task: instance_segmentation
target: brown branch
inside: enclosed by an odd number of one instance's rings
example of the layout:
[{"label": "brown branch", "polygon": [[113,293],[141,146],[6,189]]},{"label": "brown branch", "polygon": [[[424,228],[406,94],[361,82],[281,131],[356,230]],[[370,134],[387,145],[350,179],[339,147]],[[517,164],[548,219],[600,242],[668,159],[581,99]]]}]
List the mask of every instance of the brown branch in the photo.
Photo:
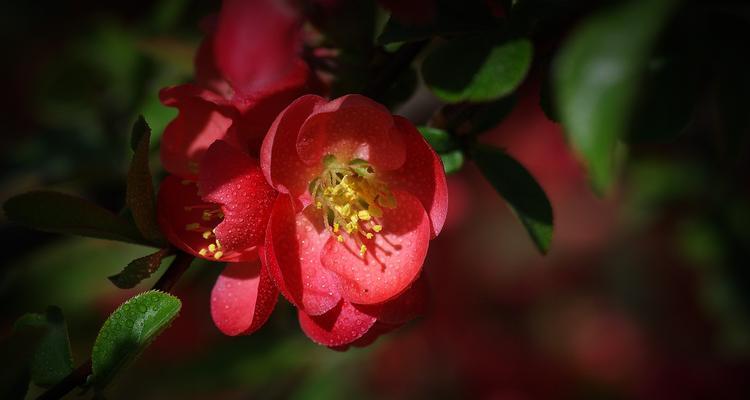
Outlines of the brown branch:
[{"label": "brown branch", "polygon": [[[48,400],[59,399],[76,388],[86,383],[87,378],[92,372],[92,361],[90,357],[89,359],[72,372],[62,380],[39,396],[36,400]],[[194,258],[193,256],[178,250],[177,255],[164,273],[154,285],[151,290],[158,290],[168,292],[172,289],[190,265]]]}]

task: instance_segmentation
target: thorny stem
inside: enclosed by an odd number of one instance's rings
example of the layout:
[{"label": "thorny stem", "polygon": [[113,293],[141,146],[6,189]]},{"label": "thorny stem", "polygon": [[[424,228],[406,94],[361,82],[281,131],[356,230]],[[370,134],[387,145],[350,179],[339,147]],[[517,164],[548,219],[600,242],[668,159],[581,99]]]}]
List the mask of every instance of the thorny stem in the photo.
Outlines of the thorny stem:
[{"label": "thorny stem", "polygon": [[[39,396],[36,400],[46,400],[59,399],[76,388],[86,383],[87,378],[92,372],[92,360],[90,358],[82,364],[62,380]],[[193,256],[178,250],[177,255],[165,272],[153,286],[151,290],[158,290],[168,292],[172,289],[190,265],[194,258]]]}]

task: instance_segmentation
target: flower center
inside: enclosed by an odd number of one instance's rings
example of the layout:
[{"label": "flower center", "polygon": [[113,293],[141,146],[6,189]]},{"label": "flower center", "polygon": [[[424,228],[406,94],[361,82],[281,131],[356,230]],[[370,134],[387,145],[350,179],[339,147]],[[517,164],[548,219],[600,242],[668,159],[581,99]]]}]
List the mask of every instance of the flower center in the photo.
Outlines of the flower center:
[{"label": "flower center", "polygon": [[345,241],[341,233],[346,233],[354,239],[360,247],[360,255],[364,255],[367,249],[366,240],[371,240],[383,227],[380,221],[383,215],[382,208],[396,208],[396,202],[388,187],[378,179],[372,166],[364,160],[355,159],[343,164],[332,155],[328,155],[322,160],[326,168],[320,176],[309,183],[309,190],[317,208],[323,210],[324,221],[326,228],[330,230],[339,242]]},{"label": "flower center", "polygon": [[[213,204],[199,204],[184,207],[184,211],[194,216],[196,212],[200,212],[200,222],[196,222],[190,223],[185,226],[185,231],[194,232],[200,235],[205,241],[206,245],[197,251],[201,256],[208,257],[210,256],[217,260],[221,259],[224,254],[222,247],[214,232],[215,227],[223,220],[224,216],[220,208]],[[194,182],[188,180],[181,182],[185,185],[194,184]]]}]

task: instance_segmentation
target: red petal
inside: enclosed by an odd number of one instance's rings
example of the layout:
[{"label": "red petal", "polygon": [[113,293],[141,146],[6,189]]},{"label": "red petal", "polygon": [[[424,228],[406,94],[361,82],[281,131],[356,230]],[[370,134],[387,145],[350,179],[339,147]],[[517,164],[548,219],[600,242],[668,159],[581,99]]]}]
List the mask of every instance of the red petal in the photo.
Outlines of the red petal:
[{"label": "red petal", "polygon": [[279,195],[273,210],[266,239],[266,259],[270,271],[282,293],[303,312],[313,315],[320,315],[332,309],[340,301],[339,282],[335,274],[323,267],[320,261],[320,254],[329,234],[323,226],[322,217],[314,207],[309,207],[300,213],[295,213],[291,197],[284,195]]},{"label": "red petal", "polygon": [[379,337],[400,327],[402,325],[395,325],[379,322],[381,321],[376,321],[374,325],[362,336],[358,339],[350,343],[340,346],[328,346],[333,350],[342,352],[347,351],[352,347],[364,348],[370,345],[376,341]]},{"label": "red petal", "polygon": [[182,85],[163,89],[160,93],[161,101],[166,105],[178,108],[180,113],[166,128],[163,135],[161,145],[161,157],[164,168],[169,172],[185,178],[195,178],[203,155],[212,142],[220,139],[240,144],[238,139],[227,134],[236,114],[235,110],[216,94],[192,85]]},{"label": "red petal", "polygon": [[226,98],[232,98],[233,92],[228,82],[223,77],[217,67],[214,55],[214,36],[212,32],[206,35],[196,53],[195,60],[195,78],[196,82],[199,86],[207,88],[216,93],[220,94]]},{"label": "red petal", "polygon": [[391,189],[398,189],[410,192],[419,199],[430,217],[431,227],[431,237],[435,237],[441,230],[446,218],[448,206],[448,194],[445,174],[441,160],[413,125],[403,117],[394,116],[395,122],[405,141],[408,156],[405,163],[398,170],[385,172],[382,179],[390,184]]},{"label": "red petal", "polygon": [[283,79],[290,72],[301,46],[300,34],[301,20],[294,10],[287,6],[282,1],[270,0],[224,0],[220,14],[214,42],[216,65],[238,94],[243,94],[258,91]]},{"label": "red petal", "polygon": [[301,328],[306,335],[316,343],[327,346],[340,346],[351,343],[364,335],[373,325],[376,321],[376,318],[361,311],[351,304],[345,301],[340,301],[335,308],[324,314],[319,316],[309,316],[301,310],[298,311],[298,316]]},{"label": "red petal", "polygon": [[378,170],[392,170],[402,166],[406,156],[404,144],[400,134],[395,128],[393,118],[387,108],[362,95],[347,95],[317,107],[300,129],[297,141],[297,148],[300,158],[309,165],[320,165],[325,154],[333,154],[342,161],[348,161],[357,158],[367,160]]},{"label": "red petal", "polygon": [[[196,182],[182,179],[174,175],[168,175],[161,184],[158,196],[158,221],[162,231],[171,243],[182,250],[199,257],[215,261],[212,255],[200,256],[199,251],[214,243],[213,238],[205,239],[201,233],[213,230],[219,220],[205,221],[202,217],[204,211],[219,209],[218,205],[205,202],[197,195],[198,189]],[[225,251],[221,259],[225,261],[251,261],[257,259],[257,252],[255,248],[247,248],[240,252],[234,251]],[[200,229],[186,229],[187,225],[200,224]]]},{"label": "red petal", "polygon": [[297,60],[293,69],[285,79],[261,92],[257,92],[250,96],[240,97],[236,96],[233,100],[234,105],[239,109],[241,116],[235,125],[242,136],[247,141],[250,154],[255,156],[259,154],[262,142],[273,122],[280,113],[295,100],[310,91],[308,86],[309,70],[304,62]]},{"label": "red petal", "polygon": [[384,208],[381,224],[384,229],[370,240],[363,240],[368,249],[364,255],[360,256],[360,247],[353,238],[345,235],[346,239],[342,244],[331,237],[325,245],[322,255],[322,264],[341,278],[341,293],[343,298],[353,303],[364,304],[380,303],[395,297],[406,289],[419,275],[425,258],[430,237],[430,221],[421,203],[413,196],[405,192],[393,191],[397,205],[394,209]]},{"label": "red petal", "polygon": [[309,181],[319,174],[323,168],[322,164],[311,166],[304,164],[300,159],[296,150],[296,143],[299,129],[317,105],[326,103],[323,98],[313,95],[306,95],[296,100],[283,111],[276,119],[270,128],[263,142],[261,150],[261,166],[268,182],[278,190],[284,193],[290,193],[296,198],[306,196]]},{"label": "red petal", "polygon": [[[377,316],[379,322],[389,324],[398,325],[403,324],[421,315],[423,315],[427,307],[428,295],[428,287],[426,278],[422,275],[408,289],[395,298],[379,305],[367,306],[363,305],[362,309]],[[368,307],[379,307],[371,309]]]},{"label": "red petal", "polygon": [[266,322],[273,310],[278,297],[278,292],[266,270],[258,262],[252,263],[228,263],[215,283],[211,295],[211,314],[216,327],[227,335],[232,336],[249,334],[257,330]]},{"label": "red petal", "polygon": [[240,252],[263,243],[268,220],[277,192],[266,182],[257,161],[226,142],[216,141],[206,152],[200,174],[199,186],[201,190],[203,200],[220,205],[225,219],[213,230],[224,251],[236,251]]}]

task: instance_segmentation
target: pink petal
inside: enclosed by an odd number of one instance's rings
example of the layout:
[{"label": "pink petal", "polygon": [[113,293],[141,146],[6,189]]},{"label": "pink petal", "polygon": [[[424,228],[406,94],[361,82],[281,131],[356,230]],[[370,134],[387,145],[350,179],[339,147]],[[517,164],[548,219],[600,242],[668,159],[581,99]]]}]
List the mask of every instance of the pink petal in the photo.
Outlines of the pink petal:
[{"label": "pink petal", "polygon": [[394,120],[405,141],[408,156],[405,163],[397,170],[384,172],[382,179],[390,184],[392,189],[398,189],[410,192],[419,199],[429,215],[431,224],[431,237],[434,238],[441,230],[446,218],[448,206],[448,192],[445,174],[441,160],[413,125],[403,117],[395,116]]},{"label": "pink petal", "polygon": [[408,288],[420,273],[426,254],[430,237],[430,221],[421,203],[413,196],[405,192],[393,191],[397,205],[394,209],[384,208],[381,223],[383,230],[375,235],[373,239],[363,239],[368,251],[361,257],[360,247],[351,236],[345,235],[345,241],[341,243],[332,237],[328,240],[321,255],[323,265],[338,275],[341,280],[341,294],[344,299],[353,303],[364,304],[381,303],[396,296]]},{"label": "pink petal", "polygon": [[296,143],[299,129],[316,106],[326,102],[323,98],[313,95],[306,95],[296,100],[283,111],[276,119],[270,128],[263,142],[261,149],[261,166],[268,182],[282,193],[290,193],[296,198],[305,197],[307,192],[309,182],[322,171],[323,165],[308,166],[301,161],[296,150]]},{"label": "pink petal", "polygon": [[259,262],[251,263],[228,263],[214,285],[211,295],[211,314],[216,327],[227,335],[232,336],[249,334],[257,330],[267,321],[275,306],[278,296],[278,292],[266,270],[262,268]]},{"label": "pink petal", "polygon": [[404,162],[406,155],[404,144],[400,134],[395,128],[392,115],[385,107],[366,97],[359,95],[347,95],[325,104],[318,105],[300,129],[297,141],[297,148],[300,157],[307,165],[320,165],[325,155],[333,154],[341,161],[347,161],[357,158],[367,160],[378,170],[392,170],[401,166]]},{"label": "pink petal", "polygon": [[[196,182],[182,179],[174,175],[169,175],[162,182],[159,190],[157,203],[157,218],[161,229],[170,243],[184,251],[199,257],[215,261],[213,254],[200,255],[199,250],[208,248],[209,244],[214,244],[214,238],[207,239],[203,237],[203,232],[210,231],[216,227],[218,220],[205,221],[202,217],[205,210],[219,210],[219,205],[205,202],[198,195],[198,188]],[[225,261],[252,261],[257,259],[257,252],[255,247],[241,249],[237,251],[225,251],[221,259]],[[188,225],[200,224],[200,229],[187,229]]]},{"label": "pink petal", "polygon": [[323,315],[315,316],[310,316],[299,309],[298,314],[300,325],[303,331],[310,339],[316,343],[327,346],[341,346],[352,342],[363,336],[373,325],[376,321],[376,318],[361,311],[351,304],[345,301],[341,301],[332,309]]},{"label": "pink petal", "polygon": [[300,34],[301,20],[295,11],[281,1],[271,0],[224,0],[220,14],[214,41],[216,65],[238,94],[252,93],[261,90],[285,78],[292,68],[301,46]]},{"label": "pink petal", "polygon": [[291,302],[304,312],[313,315],[320,315],[332,309],[340,301],[339,282],[335,274],[323,267],[320,261],[320,254],[329,236],[323,225],[322,217],[314,207],[307,207],[302,213],[295,213],[291,197],[281,194],[276,201],[268,227],[265,256],[270,271],[282,293]]},{"label": "pink petal", "polygon": [[206,152],[201,170],[199,184],[203,200],[220,205],[225,218],[213,230],[224,251],[239,251],[263,244],[267,223],[277,192],[267,184],[257,161],[231,145],[223,141],[215,141]]},{"label": "pink petal", "polygon": [[190,85],[182,85],[163,89],[160,93],[160,99],[165,105],[178,108],[179,112],[178,116],[168,124],[164,132],[161,144],[161,157],[164,168],[169,172],[185,178],[196,178],[200,163],[207,148],[215,141],[220,139],[229,141],[233,143],[239,143],[238,139],[229,135],[228,131],[236,115],[234,108],[218,95],[212,92]]}]

